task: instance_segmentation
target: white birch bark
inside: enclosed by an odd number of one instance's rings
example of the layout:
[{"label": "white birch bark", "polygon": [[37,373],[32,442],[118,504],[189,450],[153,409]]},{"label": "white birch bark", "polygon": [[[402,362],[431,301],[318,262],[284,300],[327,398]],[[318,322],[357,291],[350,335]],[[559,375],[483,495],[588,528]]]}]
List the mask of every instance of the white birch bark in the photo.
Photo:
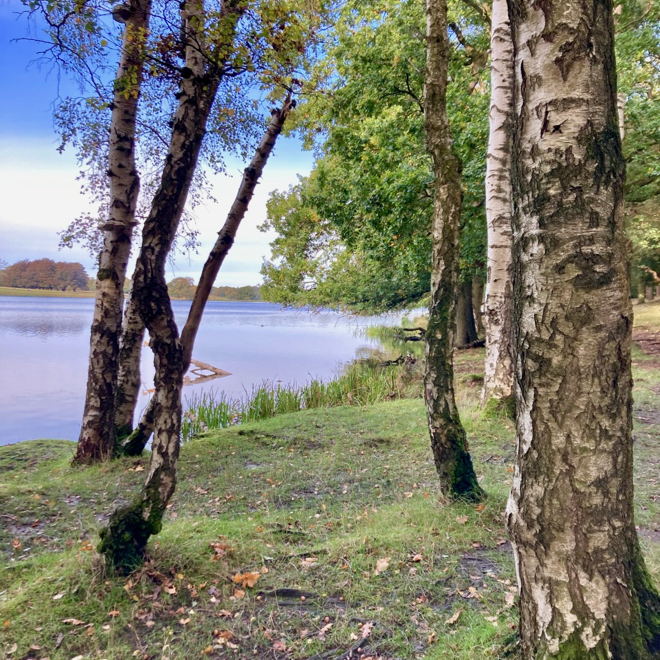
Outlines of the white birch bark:
[{"label": "white birch bark", "polygon": [[660,600],[648,577],[638,544],[633,517],[631,333],[632,319],[623,214],[624,165],[617,116],[612,4],[587,0],[549,0],[543,3],[510,0],[515,56],[515,126],[513,154],[515,386],[517,418],[517,460],[507,513],[520,589],[521,641],[524,660],[568,659],[593,660],[649,660],[660,647]]},{"label": "white birch bark", "polygon": [[143,75],[144,44],[149,22],[150,0],[132,0],[126,19],[122,42],[122,54],[115,79],[109,142],[108,174],[110,182],[110,216],[102,228],[104,235],[104,245],[99,258],[94,314],[91,330],[87,388],[81,429],[74,463],[90,463],[109,458],[114,452],[114,403],[123,301],[123,288],[129,256],[140,182],[135,161],[135,135],[140,87]]},{"label": "white birch bark", "polygon": [[491,100],[489,116],[490,126],[486,179],[486,209],[488,236],[487,277],[485,309],[486,343],[485,373],[482,400],[485,405],[492,400],[500,402],[511,398],[513,385],[513,372],[511,348],[512,287],[511,282],[511,217],[512,213],[511,166],[513,95],[513,44],[506,0],[493,0],[491,47]]}]

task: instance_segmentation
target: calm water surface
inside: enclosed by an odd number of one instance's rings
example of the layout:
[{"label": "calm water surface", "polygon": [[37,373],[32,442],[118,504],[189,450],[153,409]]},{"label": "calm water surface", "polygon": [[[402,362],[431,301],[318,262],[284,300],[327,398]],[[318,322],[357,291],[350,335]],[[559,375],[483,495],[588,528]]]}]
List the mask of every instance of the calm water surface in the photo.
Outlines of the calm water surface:
[{"label": "calm water surface", "polygon": [[[77,439],[84,401],[93,299],[0,297],[0,445],[36,438],[56,438]],[[364,337],[359,328],[376,324],[392,323],[394,319],[354,318],[328,312],[316,313],[284,309],[269,303],[209,302],[197,338],[193,358],[230,372],[231,376],[184,388],[184,398],[194,392],[221,390],[232,396],[239,396],[265,380],[303,383],[314,377],[331,379],[345,363],[375,347],[376,343]],[[139,405],[140,411],[148,401],[154,371],[151,350],[144,348],[142,364],[143,387]],[[173,305],[179,326],[185,321],[190,301],[174,301]]]}]

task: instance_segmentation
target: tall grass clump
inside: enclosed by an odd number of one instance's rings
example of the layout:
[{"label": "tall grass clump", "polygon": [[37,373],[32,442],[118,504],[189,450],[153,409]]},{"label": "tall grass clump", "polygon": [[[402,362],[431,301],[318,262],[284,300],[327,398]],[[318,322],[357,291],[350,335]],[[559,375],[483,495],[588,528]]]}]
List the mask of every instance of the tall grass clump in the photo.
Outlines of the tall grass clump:
[{"label": "tall grass clump", "polygon": [[240,398],[232,399],[221,393],[211,392],[193,395],[185,400],[187,410],[184,414],[182,426],[182,438],[184,442],[201,433],[242,423],[262,420],[278,415],[308,409],[346,405],[366,406],[383,401],[421,396],[421,371],[412,369],[408,366],[379,366],[366,362],[354,362],[347,366],[342,374],[327,383],[315,378],[302,386],[265,381]]}]

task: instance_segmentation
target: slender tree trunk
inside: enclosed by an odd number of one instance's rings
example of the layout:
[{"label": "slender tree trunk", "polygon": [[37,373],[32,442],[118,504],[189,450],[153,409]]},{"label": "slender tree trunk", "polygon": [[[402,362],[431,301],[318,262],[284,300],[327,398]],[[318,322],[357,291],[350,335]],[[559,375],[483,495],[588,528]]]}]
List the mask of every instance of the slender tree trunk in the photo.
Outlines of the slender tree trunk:
[{"label": "slender tree trunk", "polygon": [[454,341],[456,348],[463,348],[472,344],[478,340],[474,315],[472,299],[472,285],[471,281],[459,282],[456,313],[456,331]]},{"label": "slender tree trunk", "polygon": [[482,499],[485,495],[478,483],[469,453],[465,431],[461,423],[455,401],[453,377],[453,354],[456,317],[456,295],[459,282],[459,239],[462,204],[461,177],[461,163],[453,151],[446,105],[449,49],[446,0],[427,0],[427,58],[425,78],[425,123],[427,147],[432,159],[435,176],[432,234],[433,240],[431,295],[426,343],[425,395],[432,450],[443,493],[449,498]]},{"label": "slender tree trunk", "polygon": [[[244,171],[240,186],[234,201],[217,239],[205,263],[181,337],[183,352],[183,373],[185,374],[190,365],[194,343],[212,287],[225,258],[233,244],[239,227],[247,211],[257,185],[286,120],[295,104],[289,95],[279,110],[274,110],[267,129],[250,164]],[[136,428],[121,446],[122,453],[133,456],[142,454],[153,431],[155,399],[152,399]]]},{"label": "slender tree trunk", "polygon": [[510,409],[513,395],[513,367],[511,349],[512,334],[511,321],[512,312],[511,251],[512,236],[511,229],[512,202],[511,181],[511,162],[514,72],[513,67],[513,44],[506,0],[493,0],[491,47],[491,99],[489,116],[490,128],[487,162],[486,185],[486,208],[488,235],[487,279],[485,308],[486,324],[486,353],[484,387],[482,394],[482,403],[489,409]]},{"label": "slender tree trunk", "polygon": [[569,659],[592,660],[647,660],[660,652],[660,600],[650,581],[640,551],[633,518],[631,333],[632,321],[623,215],[624,165],[617,119],[612,3],[581,0],[550,0],[537,5],[524,0],[510,0],[515,56],[515,132],[513,153],[515,346],[516,350],[517,462],[507,513],[520,589],[520,633],[524,660]]},{"label": "slender tree trunk", "polygon": [[476,328],[477,335],[483,336],[485,329],[483,322],[482,306],[484,301],[484,282],[481,276],[474,276],[472,280],[472,305]]},{"label": "slender tree trunk", "polygon": [[123,301],[123,288],[130,251],[139,187],[139,178],[135,162],[135,135],[139,96],[143,73],[144,44],[148,28],[150,5],[149,0],[130,0],[131,12],[125,24],[122,42],[122,53],[115,81],[109,141],[108,175],[110,182],[110,217],[102,229],[104,233],[104,246],[99,257],[94,314],[91,330],[87,388],[81,429],[74,463],[87,464],[110,458],[114,450],[114,402]]},{"label": "slender tree trunk", "polygon": [[[150,334],[150,344],[155,356],[155,376],[154,435],[150,465],[142,491],[133,503],[114,512],[107,527],[102,532],[99,548],[115,571],[125,572],[134,568],[142,562],[148,539],[161,530],[163,513],[175,489],[181,418],[182,360],[183,352],[166,285],[165,266],[196,166],[208,119],[221,77],[222,66],[213,67],[213,75],[206,71],[204,55],[204,9],[201,0],[189,0],[181,6],[186,40],[186,76],[182,76],[178,108],[174,119],[171,140],[161,180],[143,229],[142,247],[136,263],[132,294],[142,319]],[[227,41],[225,49],[231,53],[237,22],[245,10],[239,0],[224,4],[218,28],[224,31]]]},{"label": "slender tree trunk", "polygon": [[140,364],[145,332],[144,322],[140,316],[136,302],[131,293],[124,316],[119,347],[119,365],[115,401],[115,431],[119,450],[123,439],[130,435],[133,430],[133,424],[141,383],[141,369]]}]

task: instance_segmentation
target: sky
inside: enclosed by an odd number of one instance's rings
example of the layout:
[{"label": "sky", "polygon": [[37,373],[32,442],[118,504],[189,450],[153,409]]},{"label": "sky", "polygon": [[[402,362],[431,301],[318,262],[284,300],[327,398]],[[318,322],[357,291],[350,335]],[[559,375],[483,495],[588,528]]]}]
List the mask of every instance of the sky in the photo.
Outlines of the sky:
[{"label": "sky", "polygon": [[[10,264],[23,259],[49,258],[58,261],[77,261],[83,263],[89,275],[94,276],[94,260],[83,247],[58,250],[59,233],[80,213],[92,207],[80,192],[75,152],[68,150],[62,155],[57,152],[58,139],[52,124],[52,105],[58,95],[78,94],[75,86],[48,67],[33,64],[40,47],[36,43],[15,40],[39,34],[36,28],[30,28],[26,19],[17,15],[22,6],[17,0],[0,0],[0,73],[3,91],[0,95],[0,259]],[[275,235],[261,232],[256,227],[266,219],[266,201],[271,190],[283,190],[296,182],[298,174],[307,175],[312,168],[313,158],[311,153],[303,151],[296,138],[279,138],[234,244],[216,281],[217,286],[239,286],[259,284],[261,280],[260,270],[263,260],[269,256],[269,244]],[[167,278],[191,276],[197,281],[205,259],[216,238],[235,195],[245,163],[237,159],[227,159],[227,174],[211,177],[216,204],[209,203],[194,210],[201,243],[197,254],[176,254],[167,271]]]}]

